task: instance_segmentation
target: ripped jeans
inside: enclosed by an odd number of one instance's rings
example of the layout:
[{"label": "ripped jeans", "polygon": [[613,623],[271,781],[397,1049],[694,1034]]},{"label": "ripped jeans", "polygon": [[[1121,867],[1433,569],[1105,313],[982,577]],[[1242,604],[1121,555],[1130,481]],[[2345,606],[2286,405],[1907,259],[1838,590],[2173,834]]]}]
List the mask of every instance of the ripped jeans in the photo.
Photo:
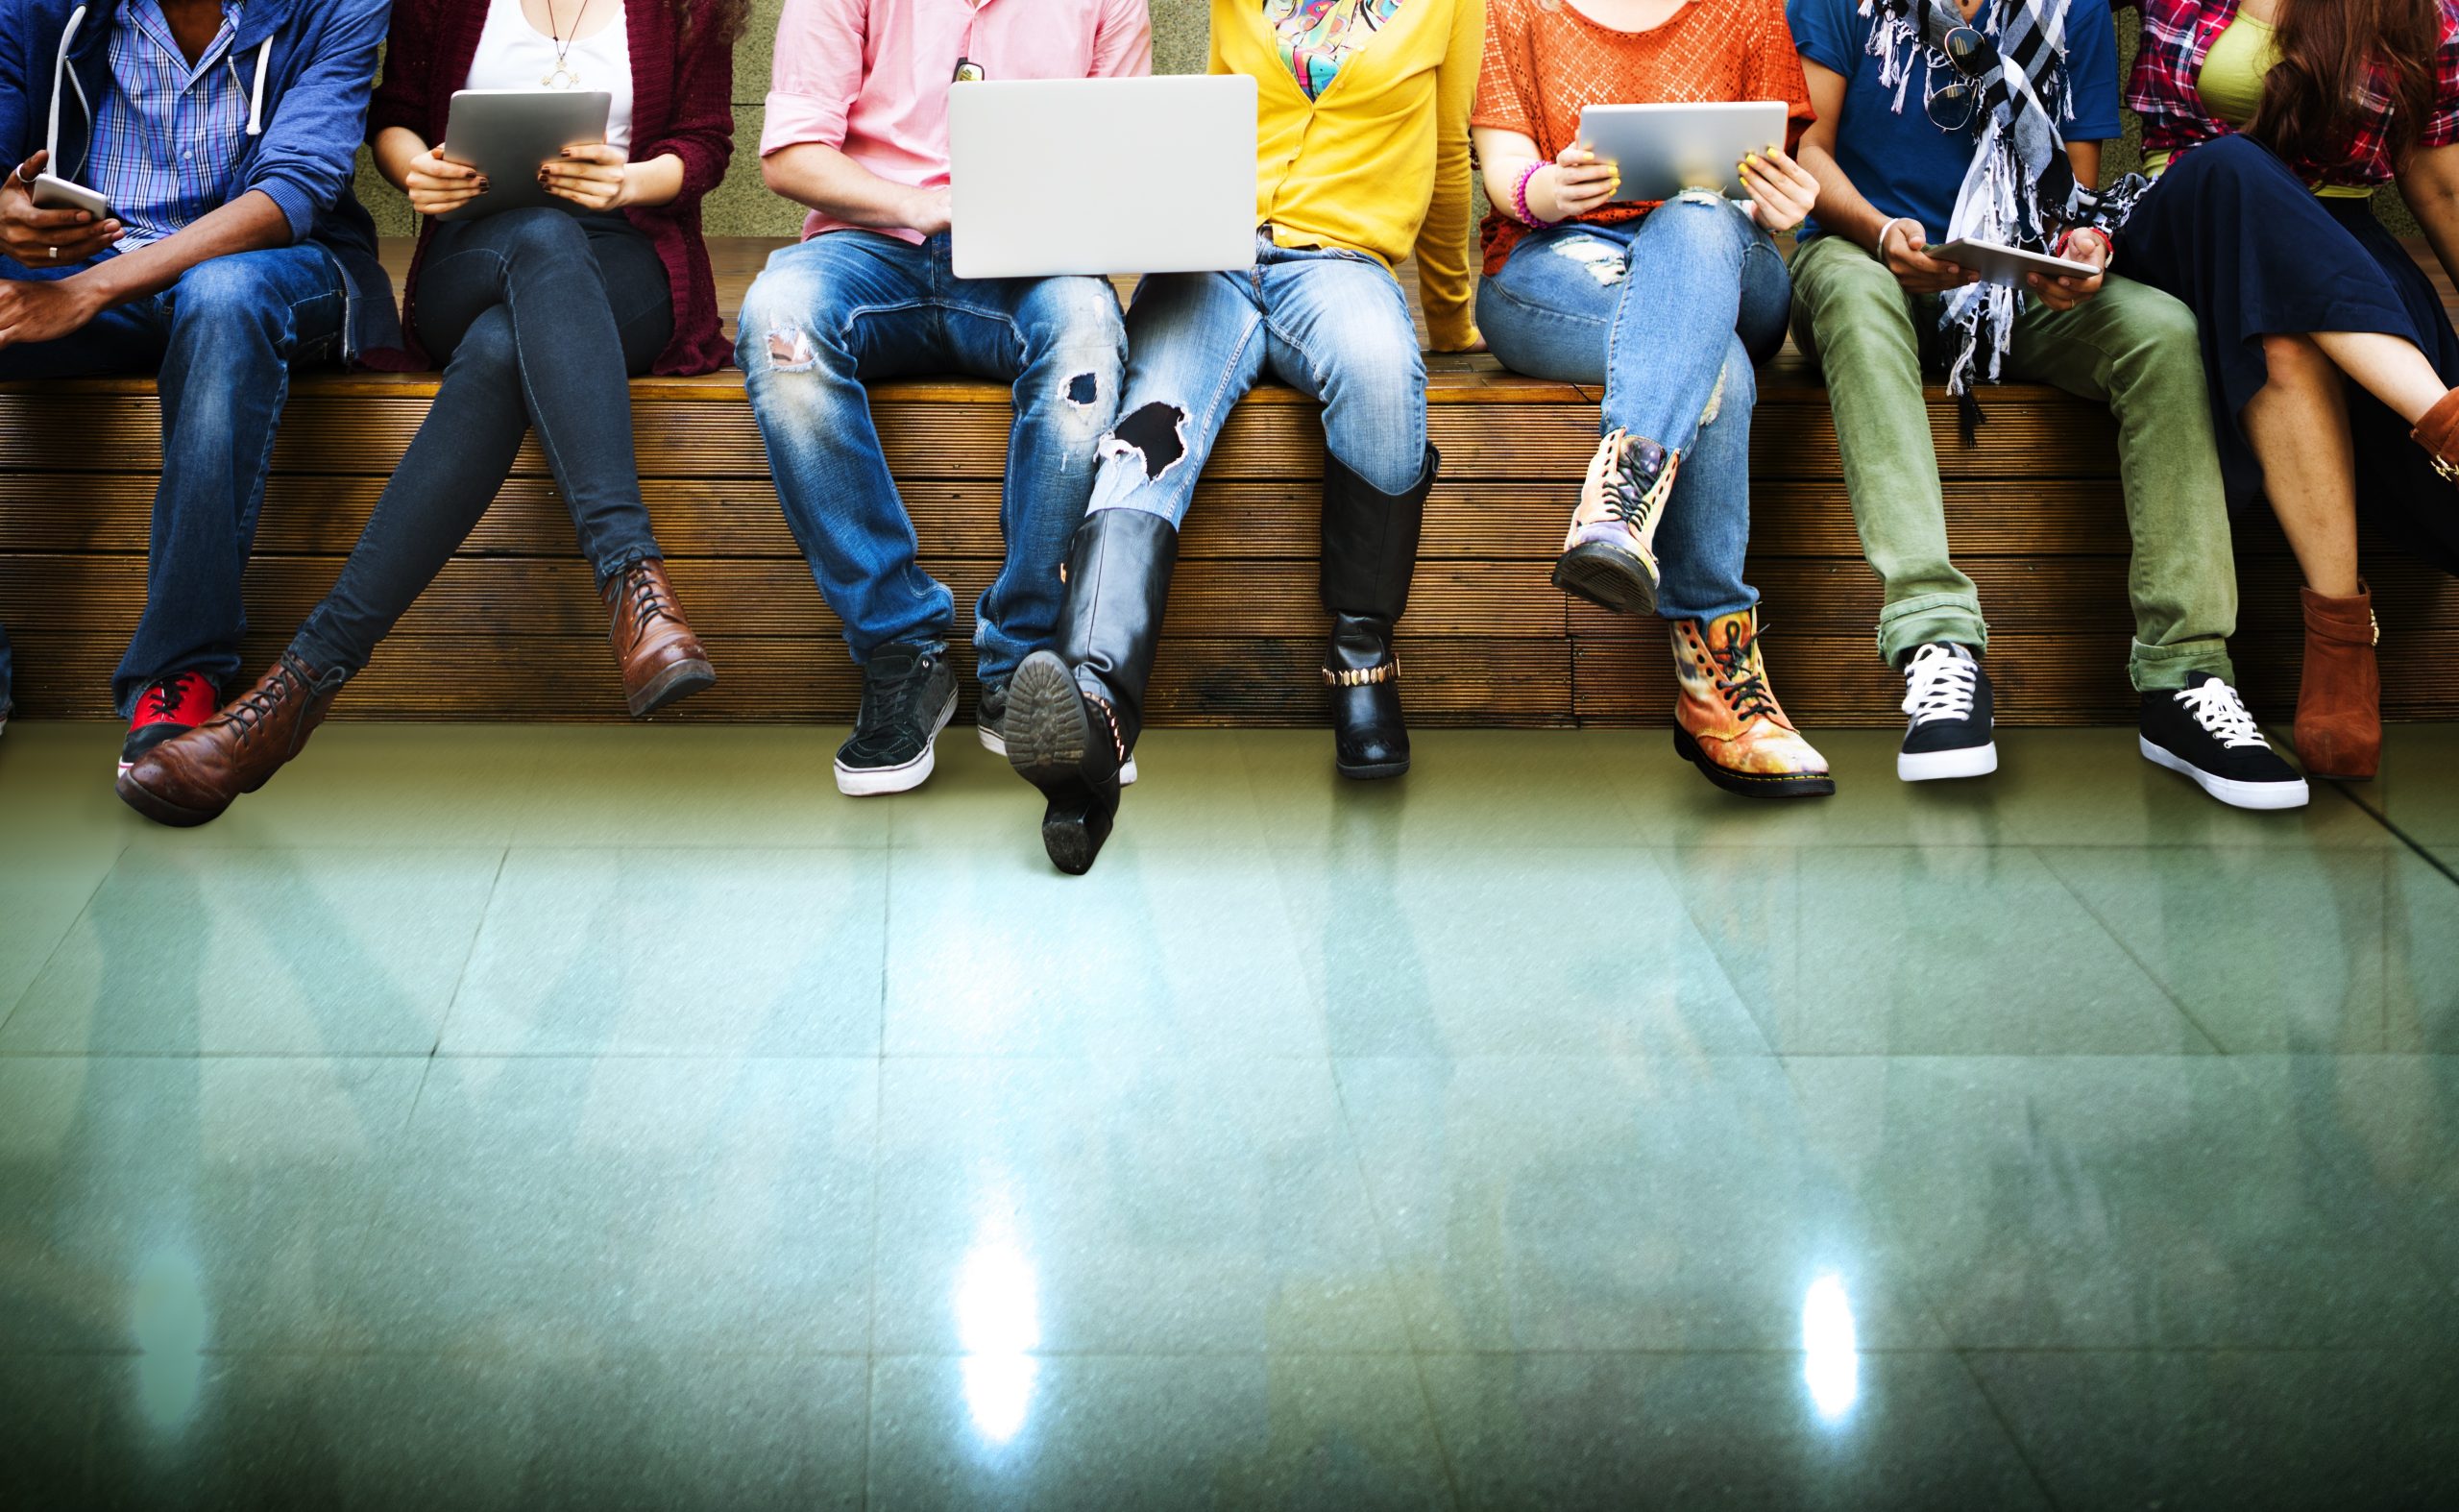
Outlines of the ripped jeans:
[{"label": "ripped jeans", "polygon": [[1512,371],[1559,381],[1604,385],[1603,423],[1682,453],[1674,488],[1654,540],[1661,574],[1660,616],[1708,619],[1750,608],[1759,597],[1742,579],[1749,530],[1749,431],[1756,396],[1754,369],[1783,343],[1790,300],[1789,275],[1772,241],[1729,202],[1695,191],[1667,203],[1638,221],[1533,231],[1515,247],[1503,268],[1481,283],[1477,320],[1494,354]]},{"label": "ripped jeans", "polygon": [[1106,444],[1089,508],[1135,508],[1182,524],[1208,454],[1235,403],[1268,373],[1321,402],[1327,444],[1332,455],[1378,491],[1399,495],[1419,481],[1425,463],[1425,378],[1423,355],[1401,287],[1381,264],[1360,254],[1333,250],[1279,248],[1260,233],[1256,266],[1246,272],[1152,275],[1141,282],[1127,318],[1131,354],[1116,431]]},{"label": "ripped jeans", "polygon": [[775,252],[752,287],[742,310],[737,354],[787,519],[858,664],[885,644],[943,642],[954,622],[953,596],[918,565],[916,536],[884,454],[864,386],[874,379],[955,372],[1011,382],[1014,411],[1000,509],[1007,560],[977,606],[978,678],[986,685],[1004,681],[1026,654],[1050,643],[1062,596],[1060,566],[1093,483],[1097,444],[1115,417],[1125,353],[1118,299],[1107,280],[1088,277],[968,280],[953,276],[946,234],[917,246],[878,232],[840,230]]}]

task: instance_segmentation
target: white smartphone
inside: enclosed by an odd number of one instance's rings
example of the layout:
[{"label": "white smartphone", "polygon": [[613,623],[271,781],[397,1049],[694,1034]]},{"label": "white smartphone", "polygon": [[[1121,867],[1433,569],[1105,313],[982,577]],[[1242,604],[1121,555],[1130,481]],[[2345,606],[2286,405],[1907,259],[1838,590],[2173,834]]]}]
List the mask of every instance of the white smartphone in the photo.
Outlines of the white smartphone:
[{"label": "white smartphone", "polygon": [[110,217],[108,202],[102,194],[48,172],[37,174],[31,190],[32,201],[39,208],[84,210],[100,221]]},{"label": "white smartphone", "polygon": [[1924,249],[1930,257],[1952,262],[1982,274],[1986,281],[2010,285],[2020,283],[2026,274],[2090,280],[2104,271],[2089,264],[1970,238],[1960,238]]}]

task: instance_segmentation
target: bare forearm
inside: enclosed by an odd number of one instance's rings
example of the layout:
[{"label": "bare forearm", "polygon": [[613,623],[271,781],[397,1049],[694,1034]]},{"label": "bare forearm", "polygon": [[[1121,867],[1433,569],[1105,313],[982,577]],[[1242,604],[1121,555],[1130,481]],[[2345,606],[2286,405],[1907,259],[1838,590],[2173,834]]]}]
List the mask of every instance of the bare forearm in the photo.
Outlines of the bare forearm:
[{"label": "bare forearm", "polygon": [[771,190],[847,225],[887,230],[913,228],[929,218],[919,203],[926,192],[888,181],[868,171],[839,150],[816,143],[803,143],[778,151],[762,159],[763,179]]},{"label": "bare forearm", "polygon": [[380,131],[371,144],[371,153],[380,175],[397,189],[406,190],[411,162],[428,151],[429,145],[418,133],[402,127],[389,127]]},{"label": "bare forearm", "polygon": [[189,269],[212,258],[250,251],[289,246],[293,238],[288,218],[269,195],[252,190],[212,211],[167,238],[105,260],[67,280],[106,308],[159,292],[173,284]]},{"label": "bare forearm", "polygon": [[1813,214],[1822,232],[1841,235],[1869,251],[1877,252],[1879,236],[1890,220],[1869,204],[1824,145],[1806,137],[1796,159],[1818,182],[1818,193]]}]

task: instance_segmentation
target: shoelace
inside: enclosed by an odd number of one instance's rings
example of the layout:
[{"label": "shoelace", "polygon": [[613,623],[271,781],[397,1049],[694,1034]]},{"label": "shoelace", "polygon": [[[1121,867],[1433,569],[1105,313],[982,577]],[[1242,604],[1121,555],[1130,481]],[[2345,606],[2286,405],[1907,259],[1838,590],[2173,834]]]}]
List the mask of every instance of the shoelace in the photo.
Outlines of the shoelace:
[{"label": "shoelace", "polygon": [[1921,647],[1907,667],[1908,693],[1901,706],[1916,727],[1936,719],[1965,719],[1971,718],[1977,698],[1977,665],[1944,645],[1932,644]]},{"label": "shoelace", "polygon": [[285,654],[273,676],[225,710],[214,722],[236,726],[240,743],[246,743],[293,693],[305,685],[305,679],[292,657]]},{"label": "shoelace", "polygon": [[636,634],[644,632],[654,619],[673,620],[674,616],[670,606],[660,590],[657,577],[647,570],[645,563],[636,563],[626,571],[622,596],[631,608]]},{"label": "shoelace", "polygon": [[1779,723],[1785,722],[1780,706],[1765,680],[1764,666],[1750,659],[1756,637],[1739,635],[1720,647],[1701,636],[1701,642],[1716,665],[1719,689],[1736,714],[1745,719],[1763,715]]},{"label": "shoelace", "polygon": [[2269,744],[2234,689],[2215,677],[2194,688],[2179,691],[2174,695],[2192,715],[2200,726],[2227,748],[2265,746]]},{"label": "shoelace", "polygon": [[1629,445],[1627,441],[1618,448],[1604,474],[1603,506],[1605,518],[1622,523],[1635,531],[1642,530],[1654,507],[1651,492],[1641,488],[1638,479],[1624,468]]},{"label": "shoelace", "polygon": [[913,701],[925,686],[936,659],[926,654],[910,659],[902,671],[885,672],[867,680],[856,725],[857,737],[912,721]]},{"label": "shoelace", "polygon": [[149,686],[140,696],[138,711],[140,717],[150,722],[173,719],[178,717],[186,688],[191,681],[201,680],[201,673],[183,672]]}]

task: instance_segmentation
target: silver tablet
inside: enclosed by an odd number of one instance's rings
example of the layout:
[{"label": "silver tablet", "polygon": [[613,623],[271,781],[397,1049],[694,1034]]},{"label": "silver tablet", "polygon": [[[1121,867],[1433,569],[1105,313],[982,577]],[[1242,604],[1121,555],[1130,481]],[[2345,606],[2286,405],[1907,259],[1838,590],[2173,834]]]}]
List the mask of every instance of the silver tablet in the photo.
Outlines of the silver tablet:
[{"label": "silver tablet", "polygon": [[1654,202],[1670,199],[1687,188],[1710,188],[1738,199],[1746,193],[1738,173],[1743,156],[1786,142],[1788,107],[1781,102],[1749,102],[1590,105],[1582,112],[1578,138],[1603,161],[1618,165],[1622,179],[1614,200]]},{"label": "silver tablet", "polygon": [[1970,238],[1960,238],[1924,249],[1927,256],[1979,272],[1986,281],[2004,284],[2019,284],[2026,274],[2035,273],[2050,277],[2071,277],[2089,280],[2102,271],[2090,264]]},{"label": "silver tablet", "polygon": [[605,91],[524,90],[458,90],[451,97],[445,142],[437,150],[442,159],[476,167],[491,183],[487,193],[440,218],[456,220],[481,217],[516,208],[546,207],[585,214],[584,207],[548,193],[536,181],[537,170],[566,147],[604,142],[613,98]]}]

